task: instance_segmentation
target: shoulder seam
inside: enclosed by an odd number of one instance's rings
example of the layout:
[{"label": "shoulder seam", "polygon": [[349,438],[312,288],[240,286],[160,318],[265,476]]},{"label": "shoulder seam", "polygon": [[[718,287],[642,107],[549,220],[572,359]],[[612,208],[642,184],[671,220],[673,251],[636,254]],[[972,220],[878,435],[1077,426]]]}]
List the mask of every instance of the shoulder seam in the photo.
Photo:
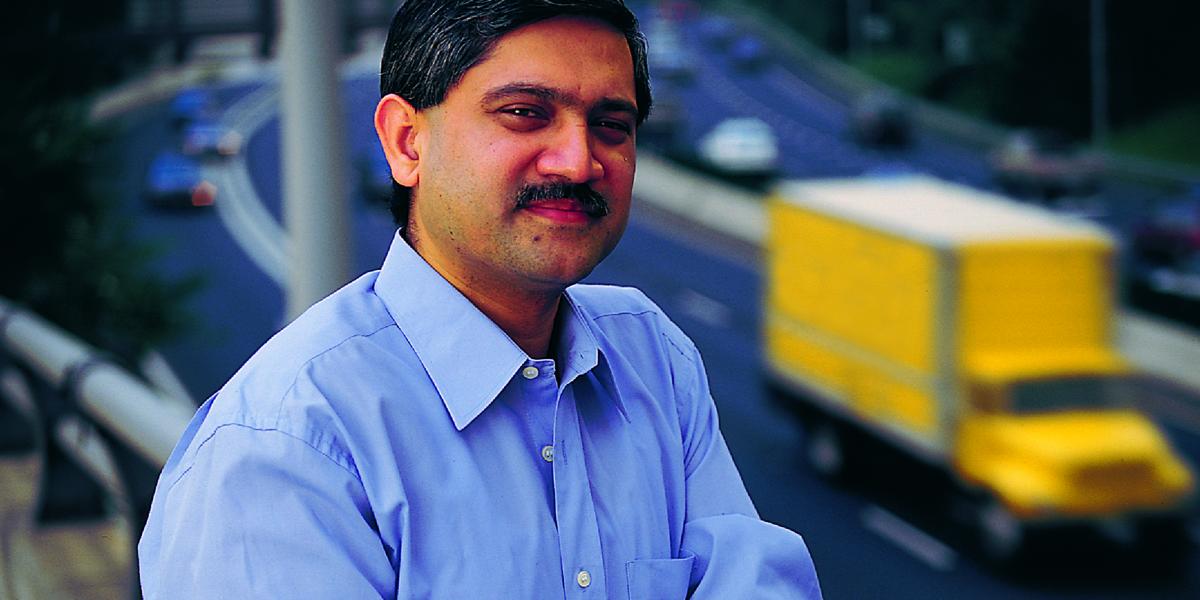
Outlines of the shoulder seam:
[{"label": "shoulder seam", "polygon": [[335,350],[354,339],[370,337],[388,328],[397,327],[394,321],[389,324],[385,324],[369,332],[360,332],[347,336],[326,348],[304,359],[291,374],[291,381],[280,396],[274,424],[278,425],[282,416],[285,399],[293,392],[298,382],[301,372],[319,358]]},{"label": "shoulder seam", "polygon": [[202,441],[197,445],[191,455],[191,460],[183,471],[165,488],[168,492],[187,476],[194,466],[196,454],[215,437],[218,432],[228,427],[236,427],[261,432],[275,432],[295,440],[309,447],[336,466],[345,471],[361,484],[361,478],[356,469],[350,467],[308,441],[290,432],[275,428],[256,427],[241,423],[225,423],[218,426]]}]

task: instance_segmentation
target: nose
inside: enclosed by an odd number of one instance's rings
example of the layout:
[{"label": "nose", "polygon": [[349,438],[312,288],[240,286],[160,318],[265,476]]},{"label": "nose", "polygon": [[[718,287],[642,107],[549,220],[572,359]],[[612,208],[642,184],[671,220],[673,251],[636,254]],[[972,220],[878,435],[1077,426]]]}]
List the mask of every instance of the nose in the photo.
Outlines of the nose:
[{"label": "nose", "polygon": [[537,162],[538,173],[548,179],[561,179],[571,183],[586,183],[601,179],[604,174],[604,167],[593,152],[593,142],[591,133],[586,123],[563,125],[540,155]]}]

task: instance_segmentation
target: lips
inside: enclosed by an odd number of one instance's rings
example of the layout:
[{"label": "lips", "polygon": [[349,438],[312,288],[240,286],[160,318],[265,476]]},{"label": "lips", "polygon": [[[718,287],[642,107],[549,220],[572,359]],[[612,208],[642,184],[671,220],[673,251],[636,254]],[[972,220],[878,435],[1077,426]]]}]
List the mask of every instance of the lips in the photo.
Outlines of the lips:
[{"label": "lips", "polygon": [[564,223],[584,223],[589,221],[592,217],[581,202],[573,199],[547,199],[530,202],[525,208],[529,212],[552,221]]}]

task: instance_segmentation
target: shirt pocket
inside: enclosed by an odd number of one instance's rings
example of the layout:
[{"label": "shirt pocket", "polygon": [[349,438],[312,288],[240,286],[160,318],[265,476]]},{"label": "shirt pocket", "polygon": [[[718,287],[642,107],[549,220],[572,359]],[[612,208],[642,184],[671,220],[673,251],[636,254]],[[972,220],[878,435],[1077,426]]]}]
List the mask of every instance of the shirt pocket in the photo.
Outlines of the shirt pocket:
[{"label": "shirt pocket", "polygon": [[628,600],[684,600],[688,593],[691,571],[696,556],[690,555],[683,558],[673,559],[646,559],[627,562],[626,567]]}]

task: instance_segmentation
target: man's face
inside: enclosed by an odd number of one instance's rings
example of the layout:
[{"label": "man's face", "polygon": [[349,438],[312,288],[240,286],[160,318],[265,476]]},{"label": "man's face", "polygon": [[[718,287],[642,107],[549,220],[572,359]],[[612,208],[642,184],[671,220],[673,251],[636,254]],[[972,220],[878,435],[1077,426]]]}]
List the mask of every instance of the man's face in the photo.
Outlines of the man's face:
[{"label": "man's face", "polygon": [[[615,247],[627,224],[635,166],[636,109],[632,60],[626,40],[619,32],[597,21],[557,17],[520,28],[499,39],[485,60],[469,70],[439,105],[417,113],[418,176],[411,210],[409,238],[424,259],[460,289],[525,292],[556,291],[581,279]],[[570,196],[588,187],[604,200],[589,202]]]}]

